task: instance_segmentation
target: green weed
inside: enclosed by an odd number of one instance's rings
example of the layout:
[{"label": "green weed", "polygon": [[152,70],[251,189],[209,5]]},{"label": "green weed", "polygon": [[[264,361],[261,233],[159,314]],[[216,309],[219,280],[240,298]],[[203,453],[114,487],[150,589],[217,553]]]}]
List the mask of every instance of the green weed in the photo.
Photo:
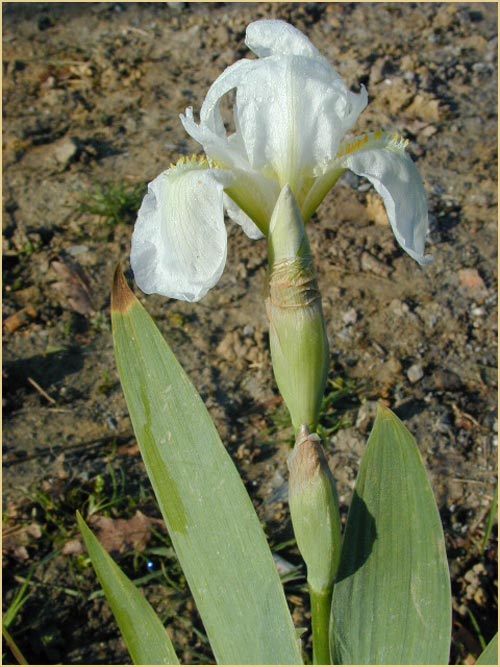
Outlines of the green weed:
[{"label": "green weed", "polygon": [[85,213],[98,216],[109,226],[114,227],[120,223],[130,223],[134,221],[145,193],[145,184],[128,185],[121,183],[116,184],[102,184],[97,185],[95,191],[87,193],[81,200],[77,209],[79,213]]}]

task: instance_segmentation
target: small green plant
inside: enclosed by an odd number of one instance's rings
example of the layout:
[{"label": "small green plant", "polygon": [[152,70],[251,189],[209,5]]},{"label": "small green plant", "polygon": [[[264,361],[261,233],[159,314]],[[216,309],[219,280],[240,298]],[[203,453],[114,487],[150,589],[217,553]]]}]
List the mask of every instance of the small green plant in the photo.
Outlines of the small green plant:
[{"label": "small green plant", "polygon": [[123,183],[116,184],[99,184],[93,192],[86,193],[82,198],[78,207],[79,212],[98,216],[108,225],[113,227],[120,223],[129,223],[134,220],[145,192],[145,184],[128,185]]},{"label": "small green plant", "polygon": [[[3,615],[2,624],[2,633],[8,647],[19,664],[27,664],[26,660],[17,644],[9,632],[10,627],[14,624],[18,615],[30,597],[31,593],[29,588],[32,572],[30,572],[28,576],[19,588],[8,608]],[[2,663],[5,664],[5,653],[2,656]]]},{"label": "small green plant", "polygon": [[493,500],[489,511],[486,525],[485,529],[485,533],[482,544],[482,550],[484,551],[487,547],[491,537],[495,523],[498,519],[497,513],[498,505],[498,483],[495,489],[495,491]]}]

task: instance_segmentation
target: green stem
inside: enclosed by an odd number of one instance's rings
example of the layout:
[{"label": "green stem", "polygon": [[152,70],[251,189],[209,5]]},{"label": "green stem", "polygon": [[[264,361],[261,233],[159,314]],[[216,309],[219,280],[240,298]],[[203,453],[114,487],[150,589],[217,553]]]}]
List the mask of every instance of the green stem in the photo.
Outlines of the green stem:
[{"label": "green stem", "polygon": [[313,664],[318,665],[327,665],[331,664],[329,645],[329,629],[330,611],[332,598],[333,588],[321,591],[316,591],[309,585],[311,608],[312,625],[313,643]]}]

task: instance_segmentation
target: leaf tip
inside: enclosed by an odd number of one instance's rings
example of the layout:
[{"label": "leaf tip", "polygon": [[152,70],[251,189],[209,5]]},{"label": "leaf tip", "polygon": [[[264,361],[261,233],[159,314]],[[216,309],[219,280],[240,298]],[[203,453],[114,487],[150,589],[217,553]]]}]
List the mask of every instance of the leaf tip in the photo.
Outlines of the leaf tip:
[{"label": "leaf tip", "polygon": [[112,311],[118,313],[125,314],[133,304],[135,300],[135,297],[126,280],[121,267],[121,263],[118,263],[114,272],[112,292],[111,305]]},{"label": "leaf tip", "polygon": [[383,403],[379,401],[377,407],[377,417],[383,419],[388,419],[392,418],[393,414],[393,413],[388,406]]}]

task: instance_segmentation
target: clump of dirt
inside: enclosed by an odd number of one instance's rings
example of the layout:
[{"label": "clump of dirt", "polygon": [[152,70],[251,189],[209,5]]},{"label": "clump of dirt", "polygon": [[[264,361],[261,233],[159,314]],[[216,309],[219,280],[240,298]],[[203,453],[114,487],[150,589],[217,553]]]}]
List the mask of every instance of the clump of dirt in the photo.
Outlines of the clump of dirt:
[{"label": "clump of dirt", "polygon": [[[11,626],[11,634],[30,663],[119,664],[130,660],[84,553],[78,551],[75,509],[107,521],[131,521],[139,512],[148,519],[142,541],[125,543],[116,556],[129,575],[138,580],[170,629],[182,663],[208,662],[211,658],[201,624],[161,523],[133,436],[115,366],[109,322],[109,290],[116,261],[127,262],[134,214],[146,183],[180,157],[200,149],[183,131],[177,115],[191,105],[197,113],[211,83],[230,64],[248,54],[243,42],[246,25],[257,18],[282,18],[305,32],[355,91],[364,83],[371,99],[355,131],[390,130],[405,136],[428,191],[431,226],[428,250],[436,261],[424,271],[401,252],[391,232],[380,199],[366,181],[347,174],[323,204],[310,225],[311,246],[316,259],[332,353],[330,394],[338,392],[324,420],[325,445],[337,480],[344,518],[378,398],[385,399],[416,437],[433,483],[445,529],[454,597],[454,630],[451,663],[470,662],[496,630],[496,526],[487,544],[482,544],[496,484],[497,430],[497,297],[497,8],[493,3],[412,4],[318,3],[93,3],[89,4],[9,3],[3,5],[4,194],[3,279],[4,349],[4,610],[24,584],[28,596]],[[292,537],[286,498],[286,458],[291,433],[271,373],[263,295],[267,267],[265,244],[251,241],[229,223],[228,262],[220,284],[198,305],[139,295],[201,393],[267,527],[273,550],[294,564],[301,564]],[[285,585],[296,626],[309,624],[303,574]]]}]

